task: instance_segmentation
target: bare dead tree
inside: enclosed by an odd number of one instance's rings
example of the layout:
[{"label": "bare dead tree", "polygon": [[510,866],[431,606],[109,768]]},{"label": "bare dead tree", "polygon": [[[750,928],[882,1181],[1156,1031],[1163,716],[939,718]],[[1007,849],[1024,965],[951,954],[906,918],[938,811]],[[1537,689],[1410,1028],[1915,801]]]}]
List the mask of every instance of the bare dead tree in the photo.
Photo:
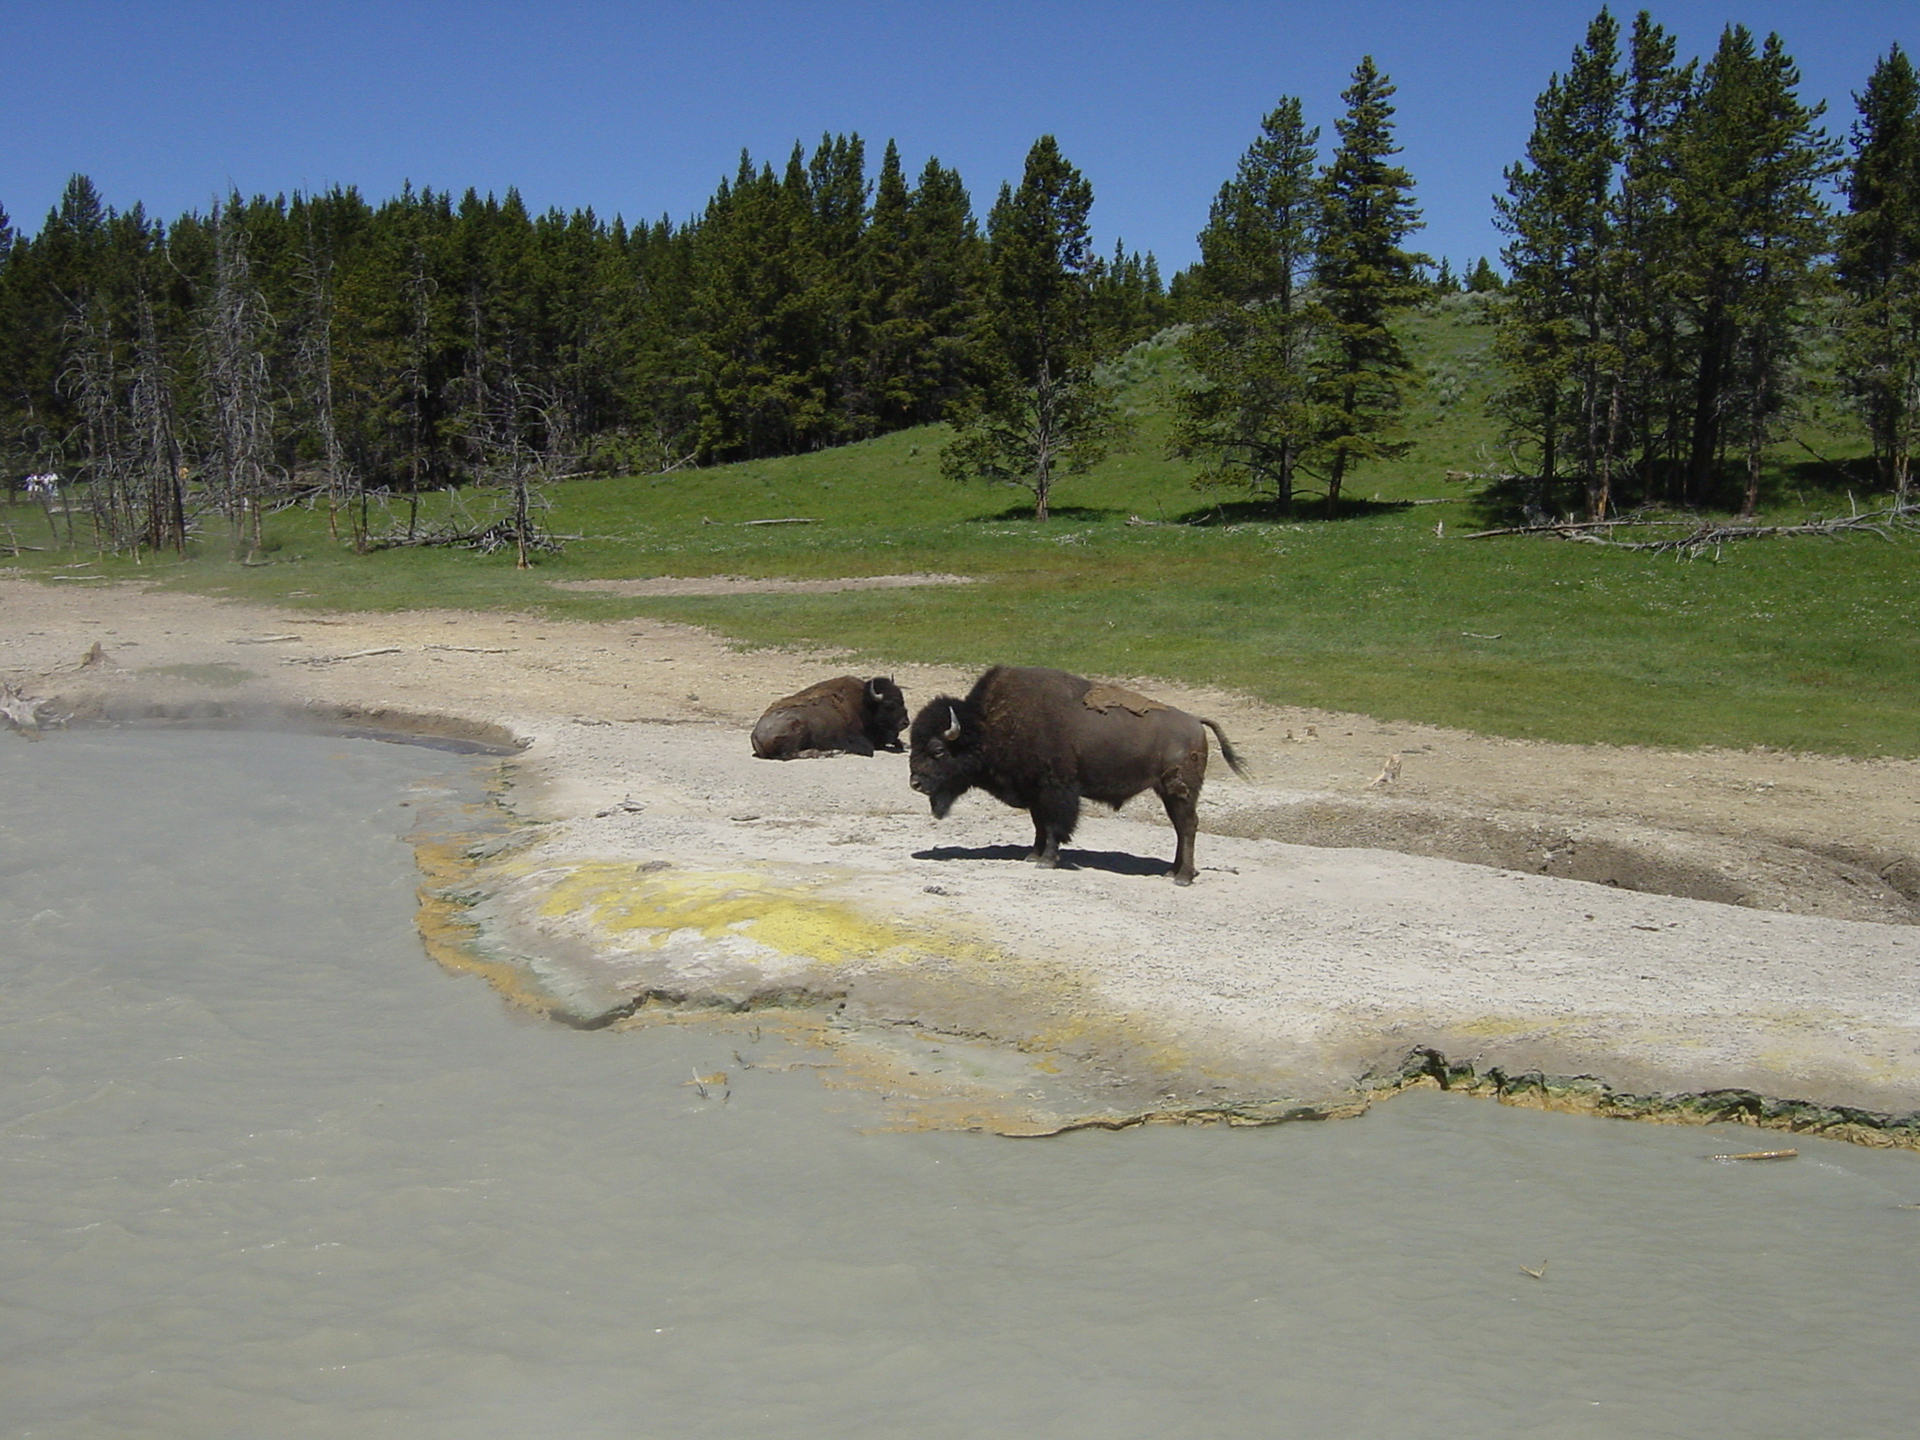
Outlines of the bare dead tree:
[{"label": "bare dead tree", "polygon": [[149,297],[143,289],[136,299],[137,326],[134,371],[127,398],[133,441],[132,464],[137,493],[133,500],[142,516],[140,539],[152,549],[171,548],[184,555],[189,534],[185,498],[185,472],[179,439],[175,378],[162,349]]},{"label": "bare dead tree", "polygon": [[489,555],[512,548],[518,569],[531,569],[536,553],[559,553],[563,542],[543,522],[551,503],[546,487],[571,471],[576,452],[563,405],[552,394],[528,384],[510,370],[503,373],[468,372],[462,437],[475,483],[463,499],[459,492],[448,492],[456,518],[442,525],[424,526],[411,513],[404,529],[396,523],[383,535],[369,535],[369,548],[440,547],[475,549]]},{"label": "bare dead tree", "polygon": [[429,351],[432,332],[432,305],[436,289],[435,281],[428,271],[425,251],[418,243],[413,247],[406,286],[409,320],[406,360],[400,379],[406,396],[409,515],[408,536],[415,534],[419,519],[419,497],[430,468],[429,444],[435,439],[429,417],[433,396]]},{"label": "bare dead tree", "polygon": [[571,467],[573,451],[562,404],[552,394],[526,383],[510,368],[503,374],[476,377],[469,440],[478,458],[474,472],[481,485],[496,489],[504,499],[503,514],[465,541],[488,554],[509,544],[514,548],[517,569],[531,568],[533,552],[559,550],[559,543],[540,519],[552,505],[545,487]]},{"label": "bare dead tree", "polygon": [[[60,381],[62,389],[75,401],[80,417],[77,438],[80,452],[79,481],[85,483],[97,550],[122,549],[130,509],[125,500],[126,447],[123,440],[124,416],[119,401],[115,341],[111,322],[97,302],[90,301],[65,321],[66,363]],[[70,510],[68,543],[73,543]]]},{"label": "bare dead tree", "polygon": [[[170,548],[184,553],[188,529],[178,417],[178,382],[159,334],[151,301],[143,286],[133,292],[133,333],[128,343],[117,338],[101,304],[89,300],[68,322],[68,361],[61,383],[79,407],[80,478],[84,481],[97,550],[132,552],[136,558],[146,549]],[[71,486],[66,506],[69,544],[73,543]]]},{"label": "bare dead tree", "polygon": [[352,491],[362,483],[345,456],[336,419],[333,340],[335,317],[332,255],[323,249],[309,212],[302,277],[308,305],[307,321],[298,351],[299,364],[305,382],[321,452],[330,539],[339,539],[339,516],[344,509],[349,516],[356,553],[366,550],[365,506],[353,504]]},{"label": "bare dead tree", "polygon": [[530,548],[558,548],[535,514],[543,514],[552,506],[545,487],[557,474],[571,466],[563,408],[556,397],[523,384],[515,374],[498,383],[494,406],[497,421],[491,466],[495,482],[507,491],[509,520],[519,569],[530,568]]},{"label": "bare dead tree", "polygon": [[201,317],[200,343],[204,378],[204,420],[207,438],[205,473],[233,534],[236,557],[257,558],[262,544],[262,516],[271,486],[273,418],[266,348],[273,322],[253,281],[245,234],[230,206],[215,206],[211,220],[216,252],[214,285]]}]

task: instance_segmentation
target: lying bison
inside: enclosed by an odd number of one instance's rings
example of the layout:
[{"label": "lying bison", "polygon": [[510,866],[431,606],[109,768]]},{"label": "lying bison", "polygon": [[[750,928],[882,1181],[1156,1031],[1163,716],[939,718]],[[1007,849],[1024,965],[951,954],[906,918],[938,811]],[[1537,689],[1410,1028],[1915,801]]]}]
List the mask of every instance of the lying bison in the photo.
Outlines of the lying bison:
[{"label": "lying bison", "polygon": [[875,677],[865,681],[853,676],[841,676],[814,685],[771,705],[754,727],[751,739],[754,755],[764,759],[790,759],[808,753],[850,752],[871,757],[878,749],[901,750],[900,734],[909,721],[902,691],[889,677]]},{"label": "lying bison", "polygon": [[1209,754],[1203,726],[1212,730],[1228,763],[1243,776],[1246,771],[1218,725],[1119,688],[1053,669],[998,666],[983,674],[964,700],[941,696],[922,708],[911,731],[910,784],[929,798],[935,818],[944,818],[957,798],[977,786],[1009,805],[1029,810],[1036,829],[1032,859],[1049,868],[1058,865],[1060,847],[1075,830],[1082,797],[1118,807],[1149,787],[1161,797],[1178,839],[1172,872],[1176,884],[1191,885],[1196,872],[1194,857],[1197,808]]}]

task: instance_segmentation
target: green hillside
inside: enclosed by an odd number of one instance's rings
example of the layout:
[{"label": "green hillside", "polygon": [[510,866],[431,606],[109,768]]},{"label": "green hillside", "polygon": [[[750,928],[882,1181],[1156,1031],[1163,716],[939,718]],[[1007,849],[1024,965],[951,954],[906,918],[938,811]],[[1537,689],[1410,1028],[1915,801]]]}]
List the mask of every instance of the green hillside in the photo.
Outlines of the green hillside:
[{"label": "green hillside", "polygon": [[[324,514],[293,507],[269,520],[266,563],[238,564],[218,533],[186,561],[109,559],[60,574],[139,575],[168,586],[314,608],[503,607],[596,621],[643,614],[712,626],[748,646],[829,646],[868,662],[1042,663],[1106,675],[1228,685],[1266,699],[1517,736],[1582,742],[1776,747],[1854,755],[1920,755],[1920,541],[1907,532],[1748,540],[1681,556],[1528,536],[1467,538],[1489,521],[1484,482],[1448,477],[1497,471],[1501,452],[1485,412],[1491,336],[1477,296],[1449,296],[1414,318],[1408,335],[1426,382],[1406,415],[1409,455],[1350,476],[1340,517],[1273,518],[1234,494],[1193,490],[1194,464],[1167,456],[1168,397],[1182,377],[1169,335],[1136,346],[1116,366],[1137,426],[1130,447],[1059,489],[1054,519],[1037,525],[1024,492],[942,480],[937,425],[793,458],[551,485],[545,522],[565,548],[518,572],[509,553],[413,546],[358,556],[328,536]],[[770,597],[622,599],[553,589],[549,581],[665,575],[834,576],[941,570],[976,577],[975,586]],[[1777,453],[1767,523],[1849,513],[1847,465],[1863,448],[1832,404]],[[53,546],[41,511],[22,502],[0,508],[0,547],[33,545],[8,563],[39,575],[90,557]],[[423,526],[448,519],[450,501],[438,494],[422,501]],[[467,491],[455,503],[471,518],[499,497]]]}]

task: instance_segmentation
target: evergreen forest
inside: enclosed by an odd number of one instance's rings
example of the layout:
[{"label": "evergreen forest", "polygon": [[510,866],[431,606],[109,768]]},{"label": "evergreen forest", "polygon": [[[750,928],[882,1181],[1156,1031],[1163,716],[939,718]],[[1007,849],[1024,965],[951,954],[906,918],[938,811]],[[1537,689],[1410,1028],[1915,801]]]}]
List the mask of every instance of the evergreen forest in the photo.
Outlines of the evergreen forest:
[{"label": "evergreen forest", "polygon": [[[828,135],[777,165],[745,155],[696,217],[631,224],[587,211],[530,213],[519,197],[414,190],[374,203],[352,189],[226,199],[170,220],[112,207],[78,174],[35,233],[0,217],[0,466],[10,500],[39,499],[75,546],[113,552],[186,551],[221,525],[239,553],[259,552],[264,515],[294,504],[324,513],[329,535],[355,550],[427,541],[419,497],[486,486],[505,499],[487,527],[447,528],[436,537],[535,548],[557,542],[540,521],[546,490],[564,478],[654,474],[801,455],[939,422],[942,473],[1020,488],[1043,520],[1059,486],[1149,433],[1198,485],[1275,517],[1339,515],[1353,479],[1407,454],[1410,397],[1440,381],[1417,362],[1408,334],[1447,297],[1474,292],[1495,360],[1470,467],[1491,518],[1534,528],[1608,522],[1651,506],[1757,515],[1779,482],[1781,446],[1801,443],[1809,399],[1839,397],[1848,433],[1821,441],[1858,487],[1905,511],[1920,437],[1920,81],[1897,46],[1865,77],[1844,135],[1797,95],[1800,75],[1779,41],[1730,25],[1709,57],[1688,59],[1645,11],[1624,28],[1604,9],[1537,99],[1533,131],[1496,204],[1501,267],[1482,257],[1464,275],[1418,251],[1417,179],[1399,164],[1392,80],[1361,59],[1330,137],[1306,126],[1299,97],[1281,97],[1199,224],[1200,261],[1164,282],[1153,255],[1095,246],[1087,226],[1094,186],[1045,135],[981,217],[961,176],[934,158],[910,178],[891,142],[873,168],[860,135]],[[1122,392],[1128,352],[1149,340],[1176,361],[1147,432]]]}]

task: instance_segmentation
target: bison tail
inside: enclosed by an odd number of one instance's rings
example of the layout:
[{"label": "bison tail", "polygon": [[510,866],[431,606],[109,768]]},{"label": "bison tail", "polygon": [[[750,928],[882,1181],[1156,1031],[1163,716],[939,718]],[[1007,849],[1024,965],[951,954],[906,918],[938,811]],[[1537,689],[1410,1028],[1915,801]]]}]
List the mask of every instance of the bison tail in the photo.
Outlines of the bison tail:
[{"label": "bison tail", "polygon": [[1222,755],[1236,774],[1245,779],[1251,778],[1248,770],[1233,748],[1224,732],[1215,722],[1202,718],[1201,723],[1211,730],[1216,738]]}]

